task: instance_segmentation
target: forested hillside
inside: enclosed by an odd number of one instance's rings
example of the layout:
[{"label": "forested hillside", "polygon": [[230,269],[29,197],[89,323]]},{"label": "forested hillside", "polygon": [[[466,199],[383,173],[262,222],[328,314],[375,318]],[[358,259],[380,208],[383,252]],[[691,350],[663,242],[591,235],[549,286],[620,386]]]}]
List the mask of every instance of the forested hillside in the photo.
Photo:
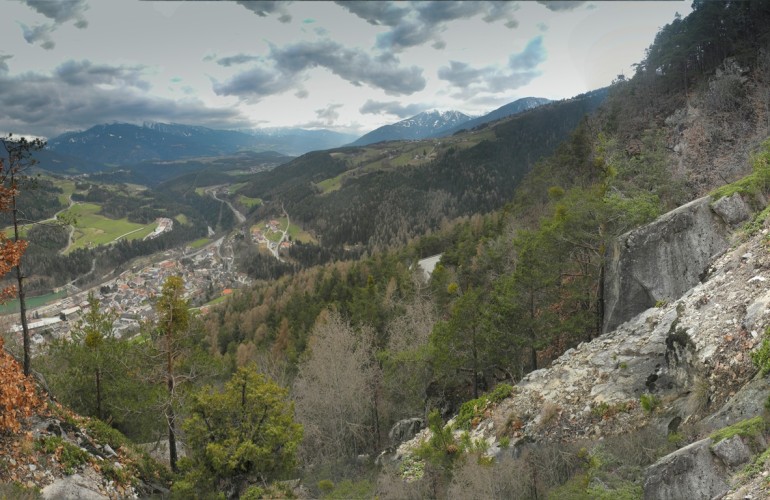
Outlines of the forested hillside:
[{"label": "forested hillside", "polygon": [[[317,233],[327,247],[362,244],[371,249],[382,249],[403,244],[412,238],[438,228],[443,221],[466,215],[498,209],[510,199],[515,188],[538,159],[552,152],[586,114],[595,110],[605,97],[607,90],[599,90],[566,101],[548,104],[523,113],[475,134],[485,134],[484,139],[469,148],[450,147],[433,160],[419,166],[380,168],[348,176],[336,190],[325,192],[318,190],[317,184],[356,169],[355,150],[335,150],[311,153],[277,169],[257,176],[242,192],[248,196],[261,198],[266,201],[259,214],[279,213],[281,205],[301,224]],[[418,151],[434,149],[431,144],[416,143],[413,147]],[[474,133],[470,133],[467,140],[474,140]],[[456,137],[458,143],[464,140],[461,135]]]},{"label": "forested hillside", "polygon": [[[531,407],[516,408],[510,397],[531,395],[515,384],[531,381],[572,347],[604,356],[608,370],[622,377],[630,362],[594,343],[603,332],[608,249],[624,234],[701,195],[743,195],[758,213],[744,231],[756,235],[764,222],[770,187],[770,30],[770,5],[761,1],[740,2],[695,2],[693,13],[662,28],[632,77],[620,77],[608,88],[540,107],[518,116],[434,142],[398,143],[312,152],[274,169],[255,174],[236,194],[263,201],[249,208],[251,222],[285,212],[315,235],[320,244],[296,245],[285,262],[244,250],[236,264],[263,278],[200,315],[190,313],[180,277],[168,278],[155,304],[156,320],[145,323],[135,340],[117,339],[91,326],[109,323],[95,305],[76,330],[75,342],[59,342],[42,362],[51,387],[61,400],[141,440],[164,432],[173,443],[177,423],[189,456],[169,463],[177,474],[170,495],[283,496],[297,494],[311,498],[641,498],[643,469],[690,438],[683,429],[692,423],[668,416],[659,429],[636,430],[625,439],[601,434],[605,422],[619,415],[651,415],[664,403],[653,394],[657,375],[642,383],[649,391],[627,404],[574,398],[568,411],[533,396]],[[222,232],[234,226],[233,215],[214,200],[196,193],[200,178],[189,176],[142,197],[142,208],[132,207],[122,195],[83,185],[82,200],[98,201],[117,214],[138,218],[155,216],[160,198],[191,218],[183,236],[198,234],[216,219]],[[660,321],[673,355],[685,357],[693,342],[677,326],[680,306],[661,302],[650,329]],[[122,243],[93,254],[101,266],[117,265],[118,260],[173,244],[160,238],[146,243]],[[757,356],[744,352],[729,360],[712,353],[726,380],[755,366],[767,368],[767,344]],[[700,417],[721,388],[695,377],[680,382]],[[723,332],[727,342],[761,342],[736,320]],[[406,455],[396,453],[396,446],[424,426],[426,439]],[[496,459],[487,453],[490,442],[472,437],[481,421],[501,446]],[[723,264],[750,277],[753,253]],[[584,358],[574,362],[590,392],[608,377],[593,381]],[[418,264],[419,259],[441,253],[441,260],[428,279]],[[592,425],[580,434],[603,439],[578,441],[570,424],[580,417]],[[706,294],[700,299],[689,297],[688,308],[696,311],[712,299]],[[510,412],[489,424],[493,408],[504,403]],[[742,436],[762,436],[763,429],[742,429]],[[557,391],[563,380],[537,382]],[[52,233],[46,244],[55,245],[64,236]],[[523,439],[514,450],[502,451],[514,439]]]}]

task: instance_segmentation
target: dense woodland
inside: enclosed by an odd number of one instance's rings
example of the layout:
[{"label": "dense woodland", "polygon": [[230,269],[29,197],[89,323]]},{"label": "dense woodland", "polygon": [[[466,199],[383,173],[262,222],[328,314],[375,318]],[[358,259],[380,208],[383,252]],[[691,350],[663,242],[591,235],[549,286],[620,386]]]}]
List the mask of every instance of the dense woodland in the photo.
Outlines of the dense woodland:
[{"label": "dense woodland", "polygon": [[439,228],[443,221],[500,208],[511,197],[514,190],[538,158],[551,153],[586,114],[592,112],[605,98],[607,90],[599,90],[562,102],[549,104],[489,127],[494,131],[494,140],[485,141],[466,150],[450,149],[440,157],[425,166],[378,171],[349,179],[339,190],[320,195],[313,184],[355,168],[345,160],[334,158],[335,151],[325,151],[308,154],[278,169],[257,175],[242,192],[249,196],[263,198],[267,203],[260,209],[263,214],[279,211],[281,205],[303,226],[322,236],[324,245],[331,248],[347,245],[363,244],[373,251],[402,245],[414,237]]},{"label": "dense woodland", "polygon": [[[350,169],[327,152],[315,152],[254,178],[243,194],[267,200],[252,216],[269,214],[281,203],[295,220],[323,235],[322,245],[296,245],[291,265],[240,248],[239,266],[260,280],[205,316],[188,315],[176,282],[167,283],[157,307],[160,321],[143,326],[142,342],[127,342],[109,337],[109,317],[87,316],[76,337],[37,361],[61,399],[83,413],[105,419],[134,439],[174,432],[174,419],[190,447],[190,457],[180,461],[172,494],[278,495],[276,480],[300,476],[312,497],[471,498],[474,481],[498,466],[440,451],[441,423],[480,397],[501,397],[529,371],[545,366],[568,348],[601,334],[605,249],[614,238],[699,195],[750,174],[748,183],[770,179],[770,145],[759,146],[770,133],[770,5],[754,2],[695,2],[693,13],[662,28],[633,77],[620,76],[610,88],[493,125],[496,139],[462,151],[450,152],[423,167],[379,171],[349,180],[337,191],[320,196],[312,185]],[[558,452],[546,447],[523,450],[494,481],[507,498],[544,498],[586,467],[585,460],[550,459],[549,475],[532,468]],[[374,457],[389,445],[387,434],[393,423],[410,416],[428,419],[436,437],[420,452],[427,464],[422,479],[405,484],[393,471],[356,460],[359,455]],[[166,182],[154,196],[169,196],[193,222],[180,238],[191,238],[212,222],[223,231],[233,226],[232,214],[215,201]],[[146,243],[124,243],[76,257],[81,267],[96,255],[99,265],[116,266],[127,259],[178,243],[160,238]],[[261,409],[273,417],[267,433],[285,444],[259,443],[260,435],[235,435],[229,423]],[[112,204],[110,210],[140,220],[159,208],[150,199],[141,211],[98,190],[86,194]],[[416,266],[418,259],[438,253],[444,254],[428,282]],[[56,230],[29,236],[41,247],[57,249],[64,237]],[[131,377],[125,377],[115,359],[132,360]],[[215,420],[222,430],[206,441],[206,426]],[[525,471],[516,485],[504,482],[511,470]],[[36,269],[36,252],[31,244],[25,265]],[[341,247],[359,243],[362,252],[349,255]],[[176,387],[171,372],[191,375]],[[635,466],[645,465],[655,456],[643,456]],[[562,456],[580,456],[563,445]],[[151,365],[160,355],[168,361],[162,366]],[[99,391],[88,390],[96,379],[102,381]],[[45,268],[50,276],[58,264],[50,262]],[[145,401],[141,409],[127,403]]]}]

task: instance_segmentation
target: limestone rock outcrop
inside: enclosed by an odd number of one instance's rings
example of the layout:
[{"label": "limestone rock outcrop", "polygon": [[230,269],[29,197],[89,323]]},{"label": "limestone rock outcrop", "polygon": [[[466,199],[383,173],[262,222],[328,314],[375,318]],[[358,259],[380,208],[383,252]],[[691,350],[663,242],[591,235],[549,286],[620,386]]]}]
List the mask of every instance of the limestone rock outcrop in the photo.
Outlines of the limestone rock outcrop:
[{"label": "limestone rock outcrop", "polygon": [[702,280],[711,262],[729,248],[731,228],[749,217],[748,205],[737,194],[714,202],[710,196],[697,199],[662,216],[652,223],[624,234],[609,248],[606,271],[603,332],[608,332],[645,310],[657,304],[674,301]]},{"label": "limestone rock outcrop", "polygon": [[[666,215],[648,227],[628,234],[615,265],[629,269],[633,280],[624,283],[619,276],[618,290],[635,289],[658,300],[635,313],[627,307],[622,312],[630,316],[613,330],[568,350],[548,367],[527,374],[515,385],[512,395],[484,413],[469,432],[472,440],[486,440],[489,457],[499,454],[503,436],[510,451],[533,443],[598,439],[645,430],[664,437],[679,432],[680,428],[698,423],[702,440],[712,431],[762,414],[770,385],[770,378],[759,377],[750,357],[770,324],[770,253],[766,245],[770,238],[769,222],[754,235],[732,244],[730,226],[714,213],[707,197]],[[710,438],[665,458],[647,473],[649,485],[659,481],[667,489],[645,492],[646,498],[709,498],[729,492],[729,479],[749,455],[742,443],[727,442],[712,450]],[[405,461],[420,442],[429,438],[431,432],[425,428],[412,440],[399,445],[392,459]],[[616,289],[616,307],[622,298]]]},{"label": "limestone rock outcrop", "polygon": [[644,485],[644,500],[710,499],[724,495],[729,490],[724,467],[711,452],[712,439],[703,439],[678,450],[664,457],[646,470]]}]

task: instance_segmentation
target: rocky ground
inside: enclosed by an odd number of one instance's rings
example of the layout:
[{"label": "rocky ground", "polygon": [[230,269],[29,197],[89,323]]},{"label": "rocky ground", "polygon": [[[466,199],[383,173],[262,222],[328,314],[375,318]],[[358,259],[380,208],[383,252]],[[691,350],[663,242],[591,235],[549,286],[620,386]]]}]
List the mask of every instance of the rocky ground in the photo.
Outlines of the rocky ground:
[{"label": "rocky ground", "polygon": [[78,498],[87,500],[96,499],[137,498],[146,496],[154,491],[163,491],[162,482],[158,476],[156,486],[147,483],[148,478],[138,476],[161,471],[162,467],[129,445],[124,438],[104,424],[78,416],[51,402],[46,409],[27,419],[21,431],[0,437],[0,484],[8,483],[16,485],[14,492],[4,494],[9,498],[24,494],[25,489],[31,492],[39,491],[44,499]]},{"label": "rocky ground", "polygon": [[[569,350],[549,367],[530,373],[515,386],[512,396],[484,412],[471,432],[472,438],[487,440],[489,456],[499,454],[501,438],[514,447],[520,442],[564,441],[612,436],[649,426],[664,434],[686,432],[689,442],[705,437],[715,430],[763,413],[763,406],[770,391],[770,383],[757,375],[749,353],[761,343],[770,320],[770,238],[766,223],[753,237],[737,231],[733,246],[714,261],[702,281],[677,299],[646,310],[615,330]],[[735,490],[729,498],[766,498],[770,493],[765,488],[768,469],[759,463],[752,477],[732,478]],[[427,429],[398,448],[394,458],[412,460],[411,451],[430,435]],[[732,474],[739,469],[720,463],[720,470]]]}]

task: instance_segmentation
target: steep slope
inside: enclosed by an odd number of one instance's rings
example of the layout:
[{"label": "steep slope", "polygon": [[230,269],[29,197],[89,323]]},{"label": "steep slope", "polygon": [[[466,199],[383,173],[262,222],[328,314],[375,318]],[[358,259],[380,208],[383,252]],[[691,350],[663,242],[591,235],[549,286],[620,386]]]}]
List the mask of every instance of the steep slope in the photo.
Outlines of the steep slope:
[{"label": "steep slope", "polygon": [[[485,454],[501,459],[509,455],[508,445],[516,456],[535,442],[542,446],[549,442],[566,443],[579,441],[583,447],[593,440],[647,432],[650,447],[655,440],[666,442],[666,435],[677,434],[680,445],[706,438],[713,431],[762,414],[770,383],[763,377],[756,378],[750,353],[756,349],[770,323],[769,305],[770,259],[766,247],[770,223],[763,214],[751,227],[757,228],[746,241],[734,240],[736,244],[730,251],[712,261],[703,280],[681,295],[642,312],[612,331],[567,351],[549,367],[529,373],[514,387],[510,397],[495,405],[478,405],[471,421],[470,442],[484,442]],[[670,498],[668,486],[680,481],[686,486],[690,469],[677,463],[675,469],[663,471],[665,479],[651,480],[645,484],[645,498]],[[721,474],[712,491],[687,490],[687,498],[707,498],[727,492],[731,473],[737,468],[719,465],[715,471]],[[413,452],[432,435],[426,428],[414,439],[401,445],[389,460],[413,460]],[[670,237],[682,230],[669,215],[652,225],[663,246],[670,245]],[[722,233],[726,222],[718,215],[711,225],[701,226],[700,231]],[[646,473],[653,476],[662,465],[657,465]],[[461,441],[463,432],[455,430],[455,440]],[[680,210],[698,211],[698,206],[692,205]],[[718,452],[714,457],[707,460],[723,461]],[[637,475],[635,481],[641,486],[641,477]]]},{"label": "steep slope", "polygon": [[363,146],[385,141],[404,140],[416,140],[444,135],[450,130],[455,130],[457,126],[473,118],[458,111],[446,111],[442,112],[435,110],[421,113],[412,117],[390,125],[386,125],[372,131],[352,142],[349,146]]},{"label": "steep slope", "polygon": [[0,372],[4,381],[0,396],[4,411],[0,420],[0,453],[3,457],[3,466],[0,470],[0,495],[4,498],[37,498],[41,489],[43,499],[78,498],[95,499],[145,497],[168,492],[170,474],[166,469],[117,431],[100,421],[81,417],[56,402],[30,378],[24,377],[21,367],[6,351],[0,338]]}]

